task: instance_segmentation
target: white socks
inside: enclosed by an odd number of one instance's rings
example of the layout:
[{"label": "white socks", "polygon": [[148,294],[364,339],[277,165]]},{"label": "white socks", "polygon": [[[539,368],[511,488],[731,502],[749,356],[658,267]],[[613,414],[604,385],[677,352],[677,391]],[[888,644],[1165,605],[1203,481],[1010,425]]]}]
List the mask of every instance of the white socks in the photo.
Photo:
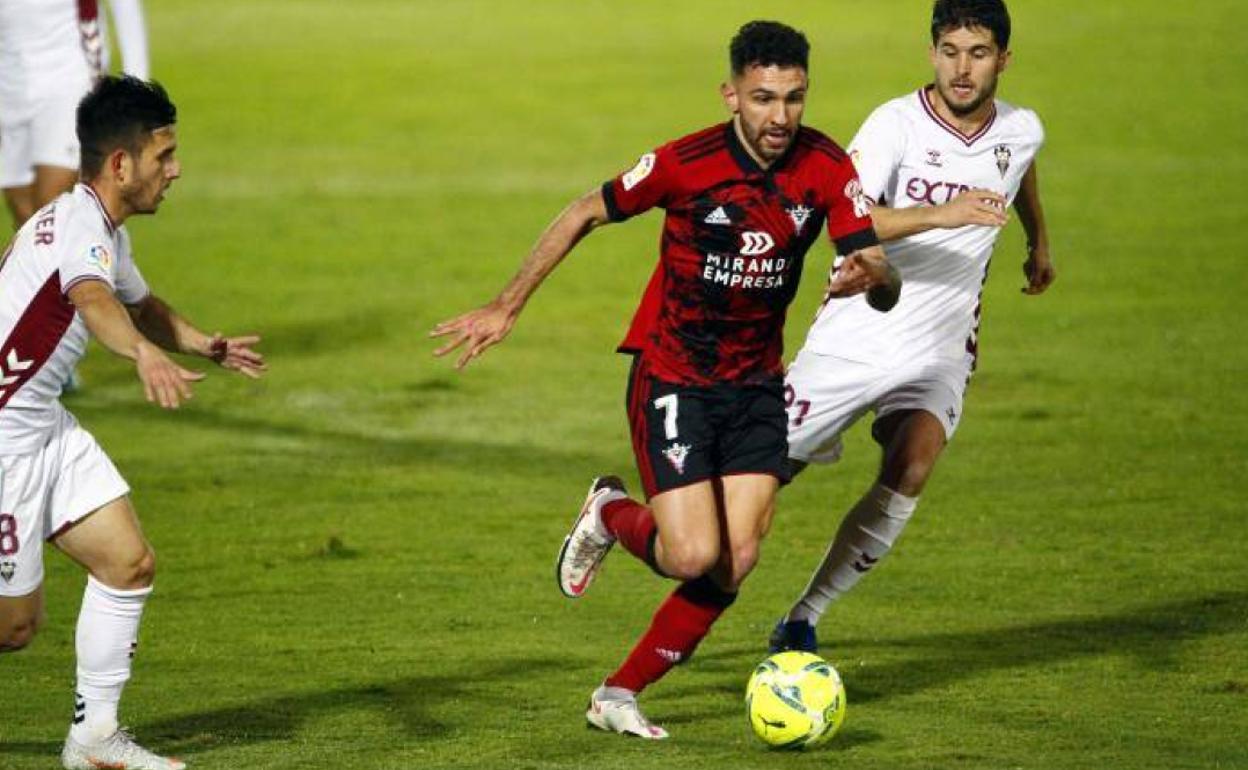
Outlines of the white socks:
[{"label": "white socks", "polygon": [[137,642],[138,628],[146,599],[152,591],[151,587],[130,590],[114,589],[89,576],[78,620],[76,638],[77,668],[77,689],[71,734],[79,743],[91,743],[112,734],[118,727],[117,710],[123,688],[130,676],[132,659]]},{"label": "white socks", "polygon": [[834,600],[852,588],[891,548],[915,510],[918,499],[904,496],[876,483],[847,513],[819,568],[813,576],[803,595],[785,618],[790,621],[804,620],[814,626]]}]

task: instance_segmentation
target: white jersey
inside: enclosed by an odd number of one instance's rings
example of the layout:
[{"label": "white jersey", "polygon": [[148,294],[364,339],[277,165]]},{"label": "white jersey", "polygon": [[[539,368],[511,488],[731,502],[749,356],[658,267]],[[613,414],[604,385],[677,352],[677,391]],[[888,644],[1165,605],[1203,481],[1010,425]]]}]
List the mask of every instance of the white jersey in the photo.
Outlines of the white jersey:
[{"label": "white jersey", "polygon": [[86,184],[79,184],[37,212],[18,232],[0,260],[0,454],[24,454],[39,449],[51,436],[63,410],[58,401],[62,386],[87,348],[88,330],[66,295],[72,286],[83,280],[103,280],[124,304],[135,304],[148,295],[148,287],[134,264],[128,235],[124,227],[115,227],[95,192]]},{"label": "white jersey", "polygon": [[[96,76],[109,71],[109,50],[105,20],[97,3],[78,0],[0,0],[0,120],[10,123],[26,121],[41,102],[53,93],[85,94]],[[125,72],[147,80],[149,70],[147,38],[140,0],[115,0],[110,5]]]},{"label": "white jersey", "polygon": [[[933,229],[883,244],[884,250],[904,279],[900,300],[889,313],[874,311],[860,298],[832,299],[821,309],[807,336],[805,348],[814,352],[889,368],[924,360],[961,360],[973,368],[982,290],[999,227],[970,225],[951,229]],[[868,117],[848,148],[867,196],[880,204],[895,208],[942,205],[967,188],[981,188],[999,192],[1011,203],[1045,136],[1036,113],[997,100],[985,125],[969,137],[937,115],[926,89],[884,103]]]},{"label": "white jersey", "polygon": [[39,102],[50,94],[68,91],[77,94],[85,94],[94,75],[88,61],[76,0],[1,0],[0,5],[0,118],[7,122],[28,121]]}]

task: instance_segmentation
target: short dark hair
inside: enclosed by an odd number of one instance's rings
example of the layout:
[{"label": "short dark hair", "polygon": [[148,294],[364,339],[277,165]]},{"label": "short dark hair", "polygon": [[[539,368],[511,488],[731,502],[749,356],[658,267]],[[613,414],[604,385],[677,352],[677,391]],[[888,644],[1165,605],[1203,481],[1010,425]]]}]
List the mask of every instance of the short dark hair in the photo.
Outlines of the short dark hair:
[{"label": "short dark hair", "polygon": [[91,179],[99,174],[108,155],[120,148],[136,154],[146,142],[146,135],[155,130],[176,123],[176,108],[161,85],[154,81],[145,81],[129,75],[102,77],[78,105],[76,130],[81,150],[80,169],[83,179]]},{"label": "short dark hair", "polygon": [[804,70],[808,69],[809,44],[805,36],[796,29],[775,21],[756,20],[747,23],[740,28],[730,43],[730,60],[733,74],[742,75],[748,66],[800,67]]},{"label": "short dark hair", "polygon": [[936,44],[941,34],[952,29],[977,27],[982,27],[991,31],[998,47],[1003,51],[1008,49],[1011,30],[1010,18],[1003,0],[936,0],[933,8],[931,28],[932,42]]}]

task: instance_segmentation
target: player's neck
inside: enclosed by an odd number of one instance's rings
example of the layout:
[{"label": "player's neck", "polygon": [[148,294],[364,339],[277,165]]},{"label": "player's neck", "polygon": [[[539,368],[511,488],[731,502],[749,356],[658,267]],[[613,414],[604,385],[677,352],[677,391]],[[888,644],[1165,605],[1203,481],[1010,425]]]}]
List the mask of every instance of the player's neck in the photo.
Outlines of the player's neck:
[{"label": "player's neck", "polygon": [[106,180],[101,178],[90,180],[83,180],[83,184],[91,188],[103,206],[113,226],[118,227],[133,213],[125,203],[118,189]]},{"label": "player's neck", "polygon": [[755,149],[746,138],[740,122],[739,116],[733,115],[733,129],[738,142],[750,157],[758,164],[759,168],[765,170],[769,168],[771,162],[764,159],[757,153]]},{"label": "player's neck", "polygon": [[938,88],[929,85],[927,92],[929,101],[939,117],[957,129],[966,136],[972,136],[980,130],[993,113],[995,106],[995,94],[987,99],[972,112],[963,114],[955,113],[941,95]]}]

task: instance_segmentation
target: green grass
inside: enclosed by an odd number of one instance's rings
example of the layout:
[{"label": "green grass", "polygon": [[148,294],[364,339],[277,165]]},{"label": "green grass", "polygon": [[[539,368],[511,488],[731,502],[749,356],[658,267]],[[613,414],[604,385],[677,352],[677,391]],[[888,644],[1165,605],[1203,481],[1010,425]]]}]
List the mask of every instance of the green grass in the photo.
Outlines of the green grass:
[{"label": "green grass", "polygon": [[[581,713],[588,692],[625,652],[668,587],[626,557],[614,556],[590,598],[563,602],[551,579],[553,554],[592,473],[633,471],[622,404],[626,361],[612,353],[654,262],[658,214],[593,235],[541,290],[507,343],[460,375],[430,356],[429,327],[492,296],[557,209],[658,143],[722,118],[716,94],[728,37],[749,17],[774,13],[809,32],[814,48],[808,122],[846,141],[874,105],[924,83],[927,3],[808,3],[790,11],[743,3],[484,2],[163,0],[149,5],[155,71],[178,100],[184,172],[158,217],[132,222],[142,268],[159,292],[207,328],[263,333],[273,373],[260,385],[213,373],[187,408],[170,415],[146,405],[130,368],[98,351],[83,366],[87,389],[68,402],[128,477],[161,568],[122,715],[149,744],[187,756],[196,768],[820,768],[1248,768],[1248,528],[1243,501],[1248,434],[1243,204],[1247,12],[1236,2],[1014,2],[1015,58],[1000,95],[1039,110],[1049,134],[1040,169],[1060,279],[1044,298],[1021,297],[1022,232],[1012,223],[1001,239],[987,291],[981,366],[969,395],[966,419],[925,494],[915,521],[883,568],[832,611],[821,632],[850,692],[847,725],[826,749],[802,755],[769,754],[748,734],[740,692],[773,621],[804,583],[845,508],[870,480],[878,455],[863,430],[853,432],[842,464],[810,473],[786,491],[760,567],[696,658],[644,696],[649,714],[674,734],[660,747],[585,731]],[[62,557],[48,553],[48,625],[31,649],[0,659],[0,768],[52,768],[72,706],[73,628],[83,576]],[[800,342],[830,250],[820,243],[788,329],[790,352]]]}]

